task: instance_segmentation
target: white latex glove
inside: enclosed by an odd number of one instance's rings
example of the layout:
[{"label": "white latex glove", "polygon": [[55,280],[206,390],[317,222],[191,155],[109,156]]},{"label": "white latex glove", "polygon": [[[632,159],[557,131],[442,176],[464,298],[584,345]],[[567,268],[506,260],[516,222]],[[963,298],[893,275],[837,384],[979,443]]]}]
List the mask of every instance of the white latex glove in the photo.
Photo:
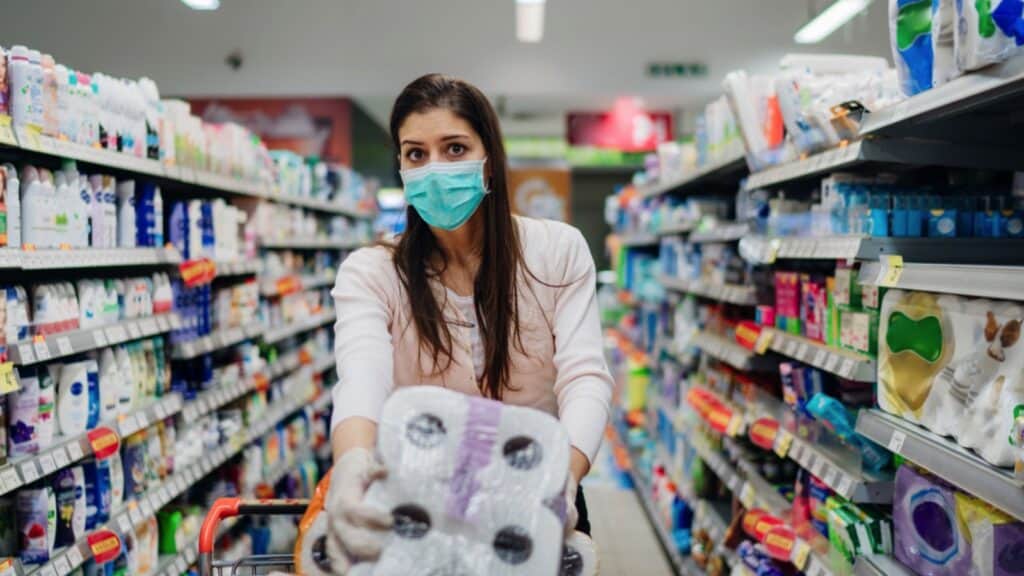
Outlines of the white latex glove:
[{"label": "white latex glove", "polygon": [[328,516],[328,529],[327,550],[334,573],[344,574],[352,564],[360,562],[373,562],[379,558],[383,539],[393,522],[390,513],[364,503],[364,497],[369,486],[375,481],[385,477],[387,472],[370,451],[363,448],[352,448],[333,465],[326,503],[326,512]]},{"label": "white latex glove", "polygon": [[578,484],[572,473],[570,473],[568,479],[565,492],[566,502],[566,520],[564,536],[568,539],[576,530],[576,526],[579,520],[578,511],[575,504],[578,490]]}]

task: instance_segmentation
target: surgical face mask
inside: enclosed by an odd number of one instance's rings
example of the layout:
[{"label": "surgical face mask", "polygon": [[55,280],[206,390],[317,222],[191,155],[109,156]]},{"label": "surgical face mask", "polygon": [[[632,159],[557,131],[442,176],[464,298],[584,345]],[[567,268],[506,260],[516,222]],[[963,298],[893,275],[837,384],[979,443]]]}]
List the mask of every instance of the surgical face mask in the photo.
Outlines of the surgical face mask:
[{"label": "surgical face mask", "polygon": [[489,192],[484,183],[484,159],[455,162],[435,162],[419,168],[401,171],[407,201],[429,226],[446,230],[454,230],[460,227],[474,214],[484,197]]}]

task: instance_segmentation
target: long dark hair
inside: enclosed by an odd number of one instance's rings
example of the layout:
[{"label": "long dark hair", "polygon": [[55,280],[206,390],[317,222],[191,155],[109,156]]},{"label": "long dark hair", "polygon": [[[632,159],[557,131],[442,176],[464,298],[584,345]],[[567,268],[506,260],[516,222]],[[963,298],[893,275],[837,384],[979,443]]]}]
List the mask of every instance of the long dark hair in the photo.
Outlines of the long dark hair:
[{"label": "long dark hair", "polygon": [[[480,266],[474,281],[474,300],[485,356],[484,376],[478,387],[484,396],[500,400],[510,377],[510,344],[514,343],[521,351],[517,281],[523,259],[519,235],[512,217],[507,186],[507,160],[497,114],[484,94],[474,86],[464,81],[438,74],[431,74],[419,78],[407,86],[396,99],[390,118],[390,130],[395,148],[400,152],[399,130],[409,115],[436,109],[446,109],[468,122],[480,137],[486,153],[490,177],[487,194],[478,209],[483,215],[483,243]],[[448,263],[429,227],[411,206],[407,210],[407,227],[393,248],[393,262],[400,281],[409,299],[413,322],[420,338],[420,349],[431,356],[435,373],[445,370],[452,364],[452,334],[428,281],[442,274]],[[430,263],[436,257],[443,263],[440,270],[432,269]]]}]

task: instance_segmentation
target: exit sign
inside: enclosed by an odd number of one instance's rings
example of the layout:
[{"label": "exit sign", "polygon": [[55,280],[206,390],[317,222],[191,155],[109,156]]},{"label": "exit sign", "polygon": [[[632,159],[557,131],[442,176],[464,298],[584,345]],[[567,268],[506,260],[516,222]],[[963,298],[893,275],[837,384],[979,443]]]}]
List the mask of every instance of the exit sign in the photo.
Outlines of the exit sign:
[{"label": "exit sign", "polygon": [[708,66],[700,62],[654,62],[647,65],[647,75],[654,78],[699,78],[708,76]]}]

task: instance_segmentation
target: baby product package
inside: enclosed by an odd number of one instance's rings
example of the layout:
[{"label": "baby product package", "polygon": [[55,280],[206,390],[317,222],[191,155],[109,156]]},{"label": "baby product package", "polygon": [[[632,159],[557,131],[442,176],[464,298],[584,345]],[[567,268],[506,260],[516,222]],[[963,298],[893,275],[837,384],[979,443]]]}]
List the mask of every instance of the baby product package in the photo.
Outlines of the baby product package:
[{"label": "baby product package", "polygon": [[1022,18],[1022,6],[1020,0],[961,0],[956,2],[956,62],[959,69],[964,72],[978,69],[988,65],[1004,61],[1013,56],[1024,39],[1024,18]]},{"label": "baby product package", "polygon": [[1009,576],[1021,573],[1024,556],[1024,523],[1016,520],[982,500],[963,493],[957,493],[956,500],[958,515],[961,525],[966,526],[972,549],[972,563],[977,573],[982,575]]},{"label": "baby product package", "polygon": [[960,445],[974,450],[987,461],[998,466],[1013,467],[1016,448],[1009,441],[1009,433],[1013,427],[1016,407],[1024,403],[1024,344],[1020,343],[1024,308],[1020,303],[889,289],[883,300],[878,331],[878,403],[882,409],[924,426],[941,435],[953,437]]},{"label": "baby product package", "polygon": [[908,466],[902,466],[897,473],[893,503],[894,545],[896,558],[914,572],[926,576],[980,576],[972,563],[972,549],[957,516],[956,490],[935,478],[919,473]]},{"label": "baby product package", "polygon": [[954,59],[954,29],[955,20],[952,4],[954,0],[890,0],[889,6],[890,34],[893,56],[904,93],[909,96],[920,93],[942,84],[954,76],[956,71]]},{"label": "baby product package", "polygon": [[377,564],[357,564],[349,574],[359,575],[458,573],[488,575],[516,574],[557,575],[563,556],[564,492],[568,476],[570,449],[567,433],[554,417],[536,410],[504,405],[495,401],[463,395],[436,387],[407,387],[395,393],[385,405],[379,425],[378,454],[389,475],[369,488],[367,502],[391,511],[396,521]]}]

